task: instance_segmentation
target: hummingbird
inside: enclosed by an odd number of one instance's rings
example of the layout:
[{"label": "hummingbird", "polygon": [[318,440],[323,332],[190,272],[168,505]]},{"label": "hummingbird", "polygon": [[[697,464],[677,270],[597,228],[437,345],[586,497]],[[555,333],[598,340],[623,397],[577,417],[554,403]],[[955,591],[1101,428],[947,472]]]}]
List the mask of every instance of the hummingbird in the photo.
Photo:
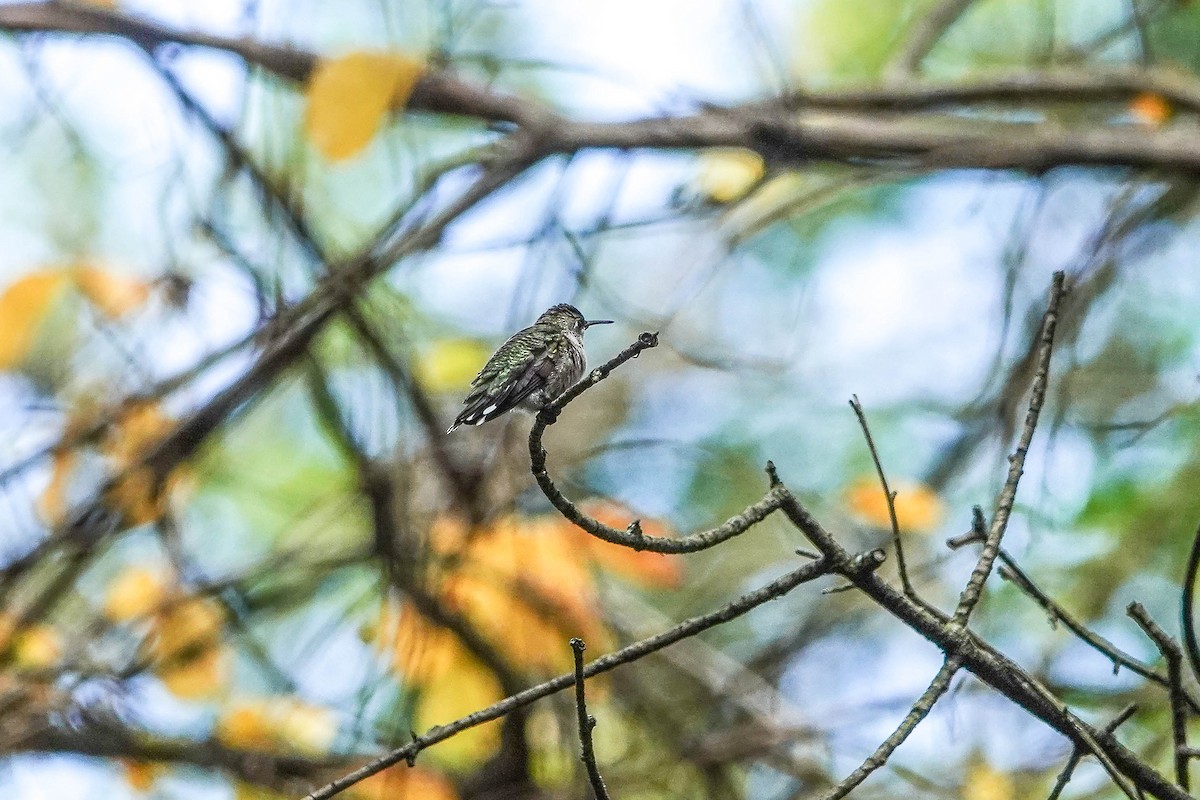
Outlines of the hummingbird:
[{"label": "hummingbird", "polygon": [[592,325],[611,324],[613,320],[587,320],[573,305],[556,304],[542,313],[532,325],[515,333],[497,349],[474,379],[464,402],[464,408],[446,432],[451,433],[461,425],[479,425],[518,407],[536,412],[560,395],[581,378],[586,366],[583,332]]}]

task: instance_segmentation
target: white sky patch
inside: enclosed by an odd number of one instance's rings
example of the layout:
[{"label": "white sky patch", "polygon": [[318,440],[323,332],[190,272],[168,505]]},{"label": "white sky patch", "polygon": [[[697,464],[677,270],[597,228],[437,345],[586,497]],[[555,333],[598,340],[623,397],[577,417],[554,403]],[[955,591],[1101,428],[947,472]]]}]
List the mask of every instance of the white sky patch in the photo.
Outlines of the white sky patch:
[{"label": "white sky patch", "polygon": [[990,364],[997,343],[994,323],[996,288],[985,283],[998,280],[994,265],[980,261],[994,244],[986,229],[986,215],[960,217],[953,226],[943,225],[938,213],[930,213],[929,202],[961,208],[971,190],[951,181],[920,190],[911,205],[925,207],[905,221],[921,230],[901,224],[881,229],[863,226],[852,236],[843,231],[823,259],[812,288],[816,317],[811,324],[825,342],[812,369],[830,380],[829,393],[835,396],[870,390],[875,403],[888,403],[936,391],[941,398],[960,399],[963,392],[977,388],[982,372]]},{"label": "white sky patch", "polygon": [[554,35],[542,35],[530,43],[535,52],[524,54],[528,57],[549,59],[567,65],[587,65],[587,73],[568,74],[567,80],[587,86],[579,104],[590,115],[606,118],[651,113],[662,106],[689,99],[715,100],[736,97],[753,84],[741,36],[741,23],[734,11],[736,4],[719,0],[610,0],[600,3],[577,0],[527,0],[522,5],[523,15]]}]

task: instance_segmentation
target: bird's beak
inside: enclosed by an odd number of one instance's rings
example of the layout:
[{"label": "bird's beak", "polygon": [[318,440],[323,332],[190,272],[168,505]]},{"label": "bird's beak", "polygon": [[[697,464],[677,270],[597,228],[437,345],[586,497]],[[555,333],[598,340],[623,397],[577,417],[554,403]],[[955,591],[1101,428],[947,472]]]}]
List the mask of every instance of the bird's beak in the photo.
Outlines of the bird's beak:
[{"label": "bird's beak", "polygon": [[584,329],[594,325],[607,324],[613,324],[614,320],[589,320],[584,322]]}]

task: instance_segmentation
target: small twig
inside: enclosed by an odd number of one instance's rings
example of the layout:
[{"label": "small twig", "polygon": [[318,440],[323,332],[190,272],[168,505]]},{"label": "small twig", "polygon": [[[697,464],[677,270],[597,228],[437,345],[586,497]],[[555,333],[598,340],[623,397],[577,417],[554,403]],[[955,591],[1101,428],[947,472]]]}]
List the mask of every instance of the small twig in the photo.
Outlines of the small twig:
[{"label": "small twig", "polygon": [[955,623],[965,626],[982,593],[983,587],[992,570],[1003,536],[1006,531],[1026,457],[1044,401],[1060,303],[1065,293],[1065,274],[1059,270],[1053,277],[1047,309],[1043,317],[1036,366],[1026,418],[1015,452],[1009,457],[1010,465],[1006,481],[999,495],[996,511],[977,563],[961,595],[953,617]]},{"label": "small twig", "polygon": [[883,467],[861,404],[857,395],[853,395],[849,403],[859,421],[879,478],[886,501],[890,520],[893,543],[896,555],[898,573],[903,591],[909,597],[920,602],[908,574],[901,538],[901,534],[895,506],[896,493],[891,490],[887,481]]},{"label": "small twig", "polygon": [[1184,751],[1187,749],[1187,707],[1182,685],[1182,652],[1179,645],[1151,618],[1142,604],[1133,601],[1127,608],[1128,615],[1139,625],[1160,651],[1166,661],[1170,686],[1170,697],[1174,746],[1174,759],[1177,784],[1185,790],[1189,790],[1188,757]]},{"label": "small twig", "polygon": [[844,797],[865,780],[870,774],[884,765],[895,751],[925,718],[930,712],[935,704],[947,690],[954,675],[961,666],[961,659],[955,655],[949,655],[923,694],[918,699],[900,724],[862,764],[831,789],[821,796],[821,800],[838,800]]},{"label": "small twig", "polygon": [[[1070,632],[1111,661],[1115,671],[1122,667],[1152,682],[1169,689],[1171,685],[1167,675],[1152,668],[1144,662],[1123,651],[1111,641],[1091,630],[1043,591],[1004,548],[1000,548],[998,558],[1001,564],[999,572],[1002,578],[1011,582],[1023,593],[1044,609],[1052,625],[1061,622]],[[946,544],[953,550],[985,539],[986,531],[976,530],[947,540]],[[1200,702],[1185,690],[1185,699],[1188,706],[1194,713],[1200,713]],[[976,513],[982,518],[981,509],[975,507]]]},{"label": "small twig", "polygon": [[538,413],[529,435],[528,445],[532,472],[538,485],[552,505],[569,521],[586,532],[602,540],[634,549],[667,554],[692,553],[715,546],[744,532],[780,507],[782,491],[773,485],[764,498],[717,527],[676,539],[645,535],[635,519],[625,530],[611,527],[585,514],[558,489],[546,470],[547,453],[542,444],[545,429],[555,423],[563,408],[589,389],[605,379],[613,370],[637,356],[643,351],[658,346],[658,334],[645,332],[634,342],[610,360],[595,369]]},{"label": "small twig", "polygon": [[573,650],[575,694],[581,750],[581,760],[585,766],[596,800],[609,800],[607,789],[598,768],[593,746],[592,731],[596,724],[596,719],[587,713],[585,687],[583,654],[586,647],[585,642],[579,638],[571,638],[570,645]]},{"label": "small twig", "polygon": [[1183,581],[1181,601],[1181,629],[1186,652],[1194,677],[1200,678],[1200,646],[1197,641],[1193,614],[1194,608],[1194,591],[1197,574],[1200,569],[1200,526],[1198,526],[1193,538]]},{"label": "small twig", "polygon": [[[1071,779],[1075,770],[1085,754],[1080,748],[1076,747],[1059,775],[1053,788],[1047,800],[1058,800],[1061,793]],[[1112,734],[1117,728],[1131,717],[1136,711],[1138,707],[1134,704],[1129,704],[1102,730],[1107,734]]]},{"label": "small twig", "polygon": [[974,0],[942,0],[914,25],[914,29],[905,45],[888,66],[888,73],[897,78],[904,77],[916,72],[924,60],[951,26],[958,20]]}]

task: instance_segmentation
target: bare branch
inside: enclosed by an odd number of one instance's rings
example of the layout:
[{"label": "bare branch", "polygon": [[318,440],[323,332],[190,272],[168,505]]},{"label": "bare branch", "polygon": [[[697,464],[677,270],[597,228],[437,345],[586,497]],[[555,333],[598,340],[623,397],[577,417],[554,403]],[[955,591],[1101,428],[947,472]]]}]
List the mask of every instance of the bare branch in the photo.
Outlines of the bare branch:
[{"label": "bare branch", "polygon": [[945,33],[971,5],[974,0],[942,0],[917,22],[907,41],[888,66],[886,71],[895,78],[901,78],[917,71],[925,58]]},{"label": "bare branch", "polygon": [[906,595],[916,600],[918,598],[909,578],[902,545],[900,529],[895,507],[896,493],[891,490],[888,483],[859,398],[855,394],[849,402],[860,424],[876,469],[886,501],[890,520],[893,543],[896,554],[898,572],[902,587]]},{"label": "bare branch", "polygon": [[[1060,773],[1052,790],[1047,800],[1057,800],[1073,775],[1074,771],[1086,753],[1076,747],[1063,769]],[[1124,709],[1103,729],[1106,734],[1112,733],[1135,713],[1137,709],[1137,705],[1131,704]]]},{"label": "bare branch", "polygon": [[1174,759],[1177,783],[1185,790],[1189,790],[1187,728],[1187,714],[1186,701],[1182,684],[1182,652],[1179,645],[1150,617],[1144,606],[1137,602],[1132,602],[1127,608],[1127,613],[1143,630],[1159,649],[1167,663],[1174,744]]},{"label": "bare branch", "polygon": [[956,656],[948,656],[926,690],[915,703],[897,728],[861,765],[835,786],[821,796],[821,800],[839,800],[847,795],[867,778],[870,774],[884,765],[894,752],[926,717],[930,712],[935,704],[946,692],[954,675],[962,665]]},{"label": "bare branch", "polygon": [[959,625],[965,625],[981,594],[985,582],[990,574],[1008,523],[1025,460],[1037,423],[1045,395],[1059,307],[1065,292],[1065,276],[1061,271],[1054,274],[1047,308],[1042,323],[1036,369],[1026,419],[1015,451],[1009,458],[1010,464],[1008,476],[998,498],[996,511],[980,556],[954,613],[954,622]]},{"label": "bare branch", "polygon": [[[798,586],[828,574],[831,568],[824,560],[809,563],[711,613],[687,620],[662,633],[639,641],[594,660],[584,668],[584,677],[591,677],[608,671],[736,618],[763,604],[786,594]],[[410,743],[310,793],[304,800],[323,800],[334,796],[358,782],[397,763],[414,759],[419,752],[464,730],[496,719],[573,685],[575,680],[575,673],[569,673],[529,688],[456,721],[433,728]]]},{"label": "bare branch", "polygon": [[565,518],[588,533],[605,541],[639,550],[670,554],[697,552],[717,545],[744,532],[779,508],[779,494],[773,489],[761,500],[718,527],[677,539],[647,536],[642,532],[639,520],[633,520],[625,531],[613,528],[585,514],[558,489],[546,470],[547,454],[542,443],[545,429],[554,423],[565,406],[604,379],[616,368],[658,344],[657,333],[641,333],[640,338],[607,362],[591,371],[587,376],[538,413],[529,435],[528,442],[532,473],[545,496]]},{"label": "bare branch", "polygon": [[1192,669],[1193,677],[1200,677],[1200,646],[1197,642],[1194,618],[1194,596],[1197,574],[1200,569],[1200,526],[1198,526],[1192,541],[1184,576],[1181,600],[1181,628],[1187,656]]},{"label": "bare branch", "polygon": [[[1071,633],[1113,662],[1114,671],[1122,666],[1134,673],[1166,688],[1170,688],[1170,683],[1166,674],[1155,670],[1145,663],[1122,650],[1109,640],[1089,628],[1043,591],[1002,546],[999,551],[998,559],[1001,564],[999,572],[1002,578],[1011,582],[1023,593],[1044,609],[1052,625],[1061,622]],[[982,510],[977,506],[973,509],[980,521],[978,528],[970,533],[947,540],[947,545],[953,549],[985,540],[986,530],[982,521]],[[1200,713],[1200,702],[1185,691],[1186,701],[1193,712]]]},{"label": "bare branch", "polygon": [[[1120,788],[1132,797],[1136,788],[1169,800],[1186,800],[1189,796],[1109,735],[1093,728],[1068,710],[1046,687],[1019,665],[989,645],[967,628],[956,624],[946,615],[916,603],[868,570],[854,572],[848,568],[854,559],[812,515],[794,495],[786,490],[781,509],[823,554],[822,563],[828,563],[833,571],[847,578],[861,591],[949,656],[958,656],[964,668],[1088,752],[1095,754]],[[773,475],[773,481],[779,488],[778,477]]]},{"label": "bare branch", "polygon": [[581,760],[585,766],[596,800],[610,800],[607,788],[599,771],[593,747],[592,731],[596,724],[596,719],[587,714],[583,656],[586,646],[581,638],[571,638],[570,643],[573,652],[575,697],[578,721],[578,727],[581,746]]}]

